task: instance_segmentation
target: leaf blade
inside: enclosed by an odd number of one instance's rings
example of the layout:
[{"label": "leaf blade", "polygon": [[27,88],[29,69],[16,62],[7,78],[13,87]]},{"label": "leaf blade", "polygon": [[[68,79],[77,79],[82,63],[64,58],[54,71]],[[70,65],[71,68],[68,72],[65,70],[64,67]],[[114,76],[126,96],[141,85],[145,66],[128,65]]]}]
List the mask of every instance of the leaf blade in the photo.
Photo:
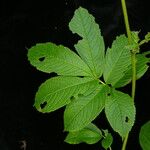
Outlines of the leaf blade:
[{"label": "leaf blade", "polygon": [[150,121],[147,122],[142,126],[140,131],[139,138],[140,144],[143,150],[149,150],[150,146]]},{"label": "leaf blade", "polygon": [[65,131],[77,131],[83,128],[96,118],[100,113],[103,109],[105,104],[106,92],[106,86],[104,85],[100,85],[94,92],[89,95],[78,98],[80,99],[75,100],[71,103],[69,104],[65,110],[64,115],[64,123]]},{"label": "leaf blade", "polygon": [[89,14],[87,10],[81,7],[79,7],[75,12],[74,16],[69,24],[69,26],[70,30],[74,33],[76,33],[82,37],[83,39],[78,42],[75,46],[76,49],[78,53],[81,57],[86,63],[90,68],[92,71],[94,76],[99,77],[101,76],[103,71],[104,57],[104,43],[103,38],[101,35],[100,30],[98,24],[96,24],[93,16]]},{"label": "leaf blade", "polygon": [[[137,80],[143,76],[148,69],[150,67],[146,64],[150,62],[149,58],[148,58],[143,54],[138,54],[136,55],[137,61],[136,67],[137,73]],[[114,86],[116,88],[122,87],[130,83],[132,79],[131,80],[132,76],[132,67],[130,63],[130,66],[127,68],[129,69],[124,72],[124,76],[117,81]]]},{"label": "leaf blade", "polygon": [[49,43],[38,44],[30,48],[28,52],[28,59],[32,65],[36,67],[37,69],[47,73],[55,72],[56,73],[59,75],[72,76],[92,76],[89,67],[82,61],[80,57],[73,52],[68,48],[61,45],[57,45],[53,43],[47,42]]},{"label": "leaf blade", "polygon": [[[35,103],[34,105],[37,109],[38,110],[44,113],[45,112],[51,112],[64,106],[69,103],[70,103],[72,96],[76,96],[79,94],[86,94],[84,95],[91,93],[98,85],[98,81],[87,77],[83,78],[75,77],[67,77],[57,76],[59,77],[54,77],[49,79],[40,86],[38,91],[36,94],[35,99]],[[42,109],[41,105],[45,103],[46,104]]]},{"label": "leaf blade", "polygon": [[130,50],[126,48],[128,41],[125,35],[121,35],[116,38],[116,39],[113,43],[111,48],[107,49],[105,60],[105,65],[104,74],[104,79],[107,84],[111,84],[113,86],[123,77],[125,73],[124,72],[129,69],[128,68],[131,63],[131,57]]},{"label": "leaf blade", "polygon": [[110,93],[106,100],[105,107],[105,113],[108,120],[111,126],[114,130],[120,134],[120,136],[124,138],[126,135],[131,129],[134,123],[135,119],[135,107],[132,98],[127,94],[121,92],[114,89],[111,89]]},{"label": "leaf blade", "polygon": [[66,138],[65,141],[66,142],[70,144],[77,144],[81,143],[94,144],[98,142],[102,137],[102,133],[101,130],[97,129],[99,128],[94,125],[95,124],[90,123],[88,126],[78,131],[74,132],[69,132],[69,133]]},{"label": "leaf blade", "polygon": [[103,139],[101,143],[102,143],[102,147],[106,149],[106,150],[111,147],[111,146],[113,142],[113,138],[111,134],[112,133],[108,133],[108,135]]}]

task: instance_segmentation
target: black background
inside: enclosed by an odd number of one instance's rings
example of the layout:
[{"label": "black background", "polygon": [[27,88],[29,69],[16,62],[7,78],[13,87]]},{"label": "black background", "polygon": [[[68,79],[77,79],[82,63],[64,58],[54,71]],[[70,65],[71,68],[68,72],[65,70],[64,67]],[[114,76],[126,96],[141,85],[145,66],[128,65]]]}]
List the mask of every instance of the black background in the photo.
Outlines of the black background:
[{"label": "black background", "polygon": [[[112,41],[115,37],[117,35],[125,33],[123,18],[121,10],[121,5],[119,0],[70,0],[40,1],[40,2],[28,0],[12,0],[14,1],[2,0],[0,2],[0,80],[0,150],[20,150],[21,143],[20,141],[25,140],[27,144],[27,150],[80,150],[84,149],[95,150],[102,150],[100,143],[93,145],[80,144],[78,145],[70,145],[64,142],[63,141],[66,135],[63,131],[63,116],[64,108],[58,110],[49,114],[44,114],[37,112],[33,106],[35,93],[37,90],[39,85],[48,78],[54,76],[55,74],[48,75],[38,71],[30,65],[27,59],[27,48],[29,48],[37,43],[47,42],[50,41],[58,44],[62,44],[74,50],[73,45],[77,42],[78,37],[69,31],[68,24],[73,15],[74,10],[80,6],[87,8],[96,18],[96,22],[100,25],[102,33],[105,39],[106,47],[111,45]],[[127,150],[140,150],[140,147],[138,143],[138,137],[140,126],[150,119],[149,101],[150,99],[149,91],[150,85],[150,73],[149,69],[142,79],[137,81],[136,97],[135,102],[137,109],[136,123],[130,135]],[[148,0],[127,0],[127,5],[129,13],[129,18],[132,30],[140,30],[141,39],[147,31],[150,31],[150,21]],[[104,129],[109,128],[114,133],[109,126],[103,114],[102,116],[97,118],[94,122],[100,127]],[[114,135],[115,139],[112,148],[115,150],[121,150],[121,140],[117,134]],[[144,51],[150,50],[150,43],[140,48]],[[122,90],[130,93],[131,87],[129,85],[122,89]]]}]

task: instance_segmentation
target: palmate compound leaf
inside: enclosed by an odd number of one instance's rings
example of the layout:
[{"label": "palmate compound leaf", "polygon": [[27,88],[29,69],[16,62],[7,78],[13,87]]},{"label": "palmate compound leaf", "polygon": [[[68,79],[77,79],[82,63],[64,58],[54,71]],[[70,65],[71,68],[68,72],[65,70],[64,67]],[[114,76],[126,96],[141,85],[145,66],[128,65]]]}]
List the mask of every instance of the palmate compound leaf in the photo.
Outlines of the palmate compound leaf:
[{"label": "palmate compound leaf", "polygon": [[54,77],[49,79],[40,86],[39,89],[36,94],[35,99],[35,103],[34,105],[38,111],[43,112],[51,112],[64,106],[70,102],[73,96],[78,96],[78,94],[88,95],[89,94],[95,90],[99,84],[97,80],[94,80],[88,77],[81,78],[79,77],[73,77],[57,76],[59,77]]},{"label": "palmate compound leaf", "polygon": [[[150,62],[150,59],[145,56],[145,54],[137,54],[136,56],[137,60],[136,64],[137,78],[138,79],[142,77],[148,69],[149,66],[146,64]],[[130,67],[129,65],[128,70],[125,71],[123,77],[114,84],[114,87],[119,88],[117,87],[122,87],[126,85],[131,82],[132,74],[132,68],[130,63]]]},{"label": "palmate compound leaf", "polygon": [[68,48],[61,45],[59,45],[59,46],[49,42],[50,43],[37,44],[29,49],[28,54],[28,58],[31,64],[37,68],[37,69],[47,73],[55,72],[56,73],[59,75],[72,76],[92,76],[89,68],[80,57],[73,52]]},{"label": "palmate compound leaf", "polygon": [[148,122],[144,124],[141,128],[140,132],[139,137],[140,144],[143,150],[149,150],[150,148],[150,121],[148,121]]},{"label": "palmate compound leaf", "polygon": [[69,24],[70,30],[74,33],[76,33],[82,37],[83,39],[78,42],[75,46],[76,49],[78,53],[81,57],[86,63],[90,68],[93,73],[94,76],[99,77],[102,75],[104,63],[104,50],[105,50],[103,38],[101,35],[101,33],[98,24],[95,23],[95,20],[93,16],[89,14],[87,10],[81,7],[79,7],[75,12],[74,16]]},{"label": "palmate compound leaf", "polygon": [[107,49],[105,61],[105,65],[104,74],[103,72],[104,79],[107,84],[111,84],[113,86],[122,78],[127,70],[131,63],[131,55],[130,50],[125,47],[128,45],[128,41],[126,36],[124,35],[120,35],[122,36],[117,37],[115,41],[113,43],[111,49],[109,48]]},{"label": "palmate compound leaf", "polygon": [[67,106],[64,113],[64,125],[65,131],[69,131],[71,132],[80,130],[86,126],[91,122],[100,114],[103,109],[104,108],[107,90],[106,91],[107,87],[106,85],[99,85],[96,90],[92,93],[86,96],[82,96],[77,99],[76,99],[73,101],[68,105]]},{"label": "palmate compound leaf", "polygon": [[101,131],[97,126],[92,123],[91,123],[84,128],[78,131],[74,132],[69,132],[65,140],[65,142],[66,142],[70,144],[77,144],[81,143],[94,144],[98,142],[100,139],[101,141],[102,136],[102,132]]},{"label": "palmate compound leaf", "polygon": [[110,92],[107,97],[105,104],[105,113],[108,120],[110,124],[114,131],[118,132],[121,137],[124,138],[126,135],[131,129],[134,123],[135,119],[135,108],[134,103],[131,97],[127,94],[121,92],[114,89],[110,89]]}]

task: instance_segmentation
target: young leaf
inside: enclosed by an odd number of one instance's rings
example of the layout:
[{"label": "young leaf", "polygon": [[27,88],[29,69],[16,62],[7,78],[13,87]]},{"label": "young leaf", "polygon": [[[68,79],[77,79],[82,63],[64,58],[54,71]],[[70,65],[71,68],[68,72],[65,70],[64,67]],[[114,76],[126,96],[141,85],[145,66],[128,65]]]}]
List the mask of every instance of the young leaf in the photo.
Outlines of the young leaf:
[{"label": "young leaf", "polygon": [[93,16],[89,14],[87,10],[81,7],[79,7],[75,12],[74,16],[69,24],[70,30],[74,33],[76,33],[82,37],[83,39],[78,42],[75,46],[76,49],[78,53],[81,57],[88,65],[92,71],[94,76],[99,77],[102,75],[104,62],[104,43],[103,38],[101,35],[100,30],[98,24],[95,23],[95,20]]},{"label": "young leaf", "polygon": [[110,148],[113,142],[113,138],[111,134],[112,133],[108,133],[106,137],[103,139],[101,143],[102,143],[102,147],[107,150],[109,148]]},{"label": "young leaf", "polygon": [[105,104],[105,113],[108,120],[111,126],[114,130],[120,134],[120,136],[124,138],[126,135],[131,129],[134,123],[135,119],[135,107],[132,99],[129,95],[118,91],[112,88],[108,96],[107,97]]},{"label": "young leaf", "polygon": [[130,44],[125,47],[132,51],[132,53],[136,53],[135,54],[140,52],[139,43],[140,38],[139,37],[139,32],[137,31],[133,31],[135,32],[131,32],[131,40]]},{"label": "young leaf", "polygon": [[105,62],[105,64],[106,62],[103,76],[104,74],[104,79],[107,84],[111,84],[113,86],[123,77],[125,73],[128,69],[128,68],[131,63],[131,57],[130,50],[126,48],[128,41],[125,35],[120,35],[122,36],[117,37],[115,41],[113,42],[112,47],[111,49],[107,49]]},{"label": "young leaf", "polygon": [[87,77],[82,78],[76,77],[63,77],[59,76],[59,77],[50,78],[40,86],[38,92],[36,93],[35,102],[34,106],[40,111],[44,113],[45,112],[50,112],[55,110],[69,103],[73,95],[74,96],[75,96],[79,94],[83,94],[85,95],[90,93],[93,92],[98,85],[98,81]]},{"label": "young leaf", "polygon": [[140,144],[143,150],[149,150],[150,148],[150,121],[148,121],[148,122],[144,124],[141,128],[140,132],[139,137]]},{"label": "young leaf", "polygon": [[142,40],[142,42],[141,40],[139,44],[140,46],[144,44],[149,42],[150,40],[150,32],[149,32],[145,35],[145,39]]},{"label": "young leaf", "polygon": [[101,130],[98,130],[100,129],[93,124],[91,122],[88,126],[78,131],[74,132],[69,132],[65,140],[65,142],[69,143],[70,144],[77,144],[85,142],[85,143],[90,144],[94,144],[98,142],[102,137],[102,133]]},{"label": "young leaf", "polygon": [[96,91],[90,94],[91,95],[83,96],[82,98],[82,96],[77,99],[73,101],[67,106],[65,111],[64,114],[64,123],[65,131],[76,131],[80,130],[86,126],[98,116],[103,109],[105,104],[106,94],[106,86],[104,85],[99,85],[99,86]]},{"label": "young leaf", "polygon": [[[138,54],[136,55],[137,57],[137,61],[136,65],[137,73],[137,79],[141,78],[145,73],[148,69],[149,65],[148,67],[147,63],[150,62],[149,58],[145,57],[145,55],[143,54]],[[130,63],[130,66],[127,68],[129,69],[124,72],[124,76],[119,80],[117,80],[119,81],[115,83],[114,87],[119,88],[117,87],[122,87],[126,85],[131,82],[132,74],[132,68]]]},{"label": "young leaf", "polygon": [[58,75],[73,76],[92,76],[89,67],[82,61],[80,57],[73,52],[68,48],[61,45],[58,46],[54,44],[49,42],[50,43],[38,44],[30,48],[28,52],[28,58],[31,64],[41,71],[48,73],[54,72],[58,74]]}]

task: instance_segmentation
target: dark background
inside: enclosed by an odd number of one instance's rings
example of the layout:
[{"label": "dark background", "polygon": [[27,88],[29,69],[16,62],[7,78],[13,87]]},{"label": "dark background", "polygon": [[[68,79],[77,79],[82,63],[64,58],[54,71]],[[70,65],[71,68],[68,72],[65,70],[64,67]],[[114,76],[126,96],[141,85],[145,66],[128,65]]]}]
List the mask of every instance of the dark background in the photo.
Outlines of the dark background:
[{"label": "dark background", "polygon": [[[43,0],[39,2],[35,1],[23,0],[18,1],[16,0],[11,1],[5,0],[1,0],[0,3],[0,78],[0,150],[20,150],[22,140],[25,140],[27,144],[27,150],[80,150],[84,149],[89,150],[102,150],[100,143],[93,145],[80,144],[78,145],[70,145],[64,142],[63,141],[66,135],[63,131],[63,114],[64,108],[60,109],[55,112],[48,114],[44,114],[37,112],[33,106],[35,93],[37,90],[39,85],[48,78],[54,76],[54,74],[48,75],[38,71],[30,65],[27,59],[27,48],[29,48],[37,43],[52,41],[57,44],[62,44],[74,50],[73,46],[77,41],[78,37],[69,31],[68,24],[73,15],[74,10],[80,6],[87,8],[95,17],[97,22],[100,26],[105,40],[106,46],[110,46],[115,36],[125,32],[123,18],[121,10],[121,5],[119,0],[57,0],[48,2]],[[130,135],[127,150],[140,150],[140,147],[138,143],[138,137],[140,126],[150,119],[150,114],[149,103],[150,97],[149,92],[150,84],[150,69],[141,80],[137,81],[136,97],[135,102],[137,109],[136,123]],[[127,0],[127,5],[129,13],[130,22],[132,30],[141,30],[140,34],[141,39],[147,31],[150,31],[150,21],[148,0]],[[98,126],[104,129],[108,128],[113,132],[107,123],[104,115],[103,115],[94,121]],[[115,139],[112,148],[115,150],[121,150],[121,140],[117,134],[114,135]],[[142,51],[146,51],[150,49],[150,44],[141,47]],[[128,92],[131,90],[130,84],[121,90]]]}]

